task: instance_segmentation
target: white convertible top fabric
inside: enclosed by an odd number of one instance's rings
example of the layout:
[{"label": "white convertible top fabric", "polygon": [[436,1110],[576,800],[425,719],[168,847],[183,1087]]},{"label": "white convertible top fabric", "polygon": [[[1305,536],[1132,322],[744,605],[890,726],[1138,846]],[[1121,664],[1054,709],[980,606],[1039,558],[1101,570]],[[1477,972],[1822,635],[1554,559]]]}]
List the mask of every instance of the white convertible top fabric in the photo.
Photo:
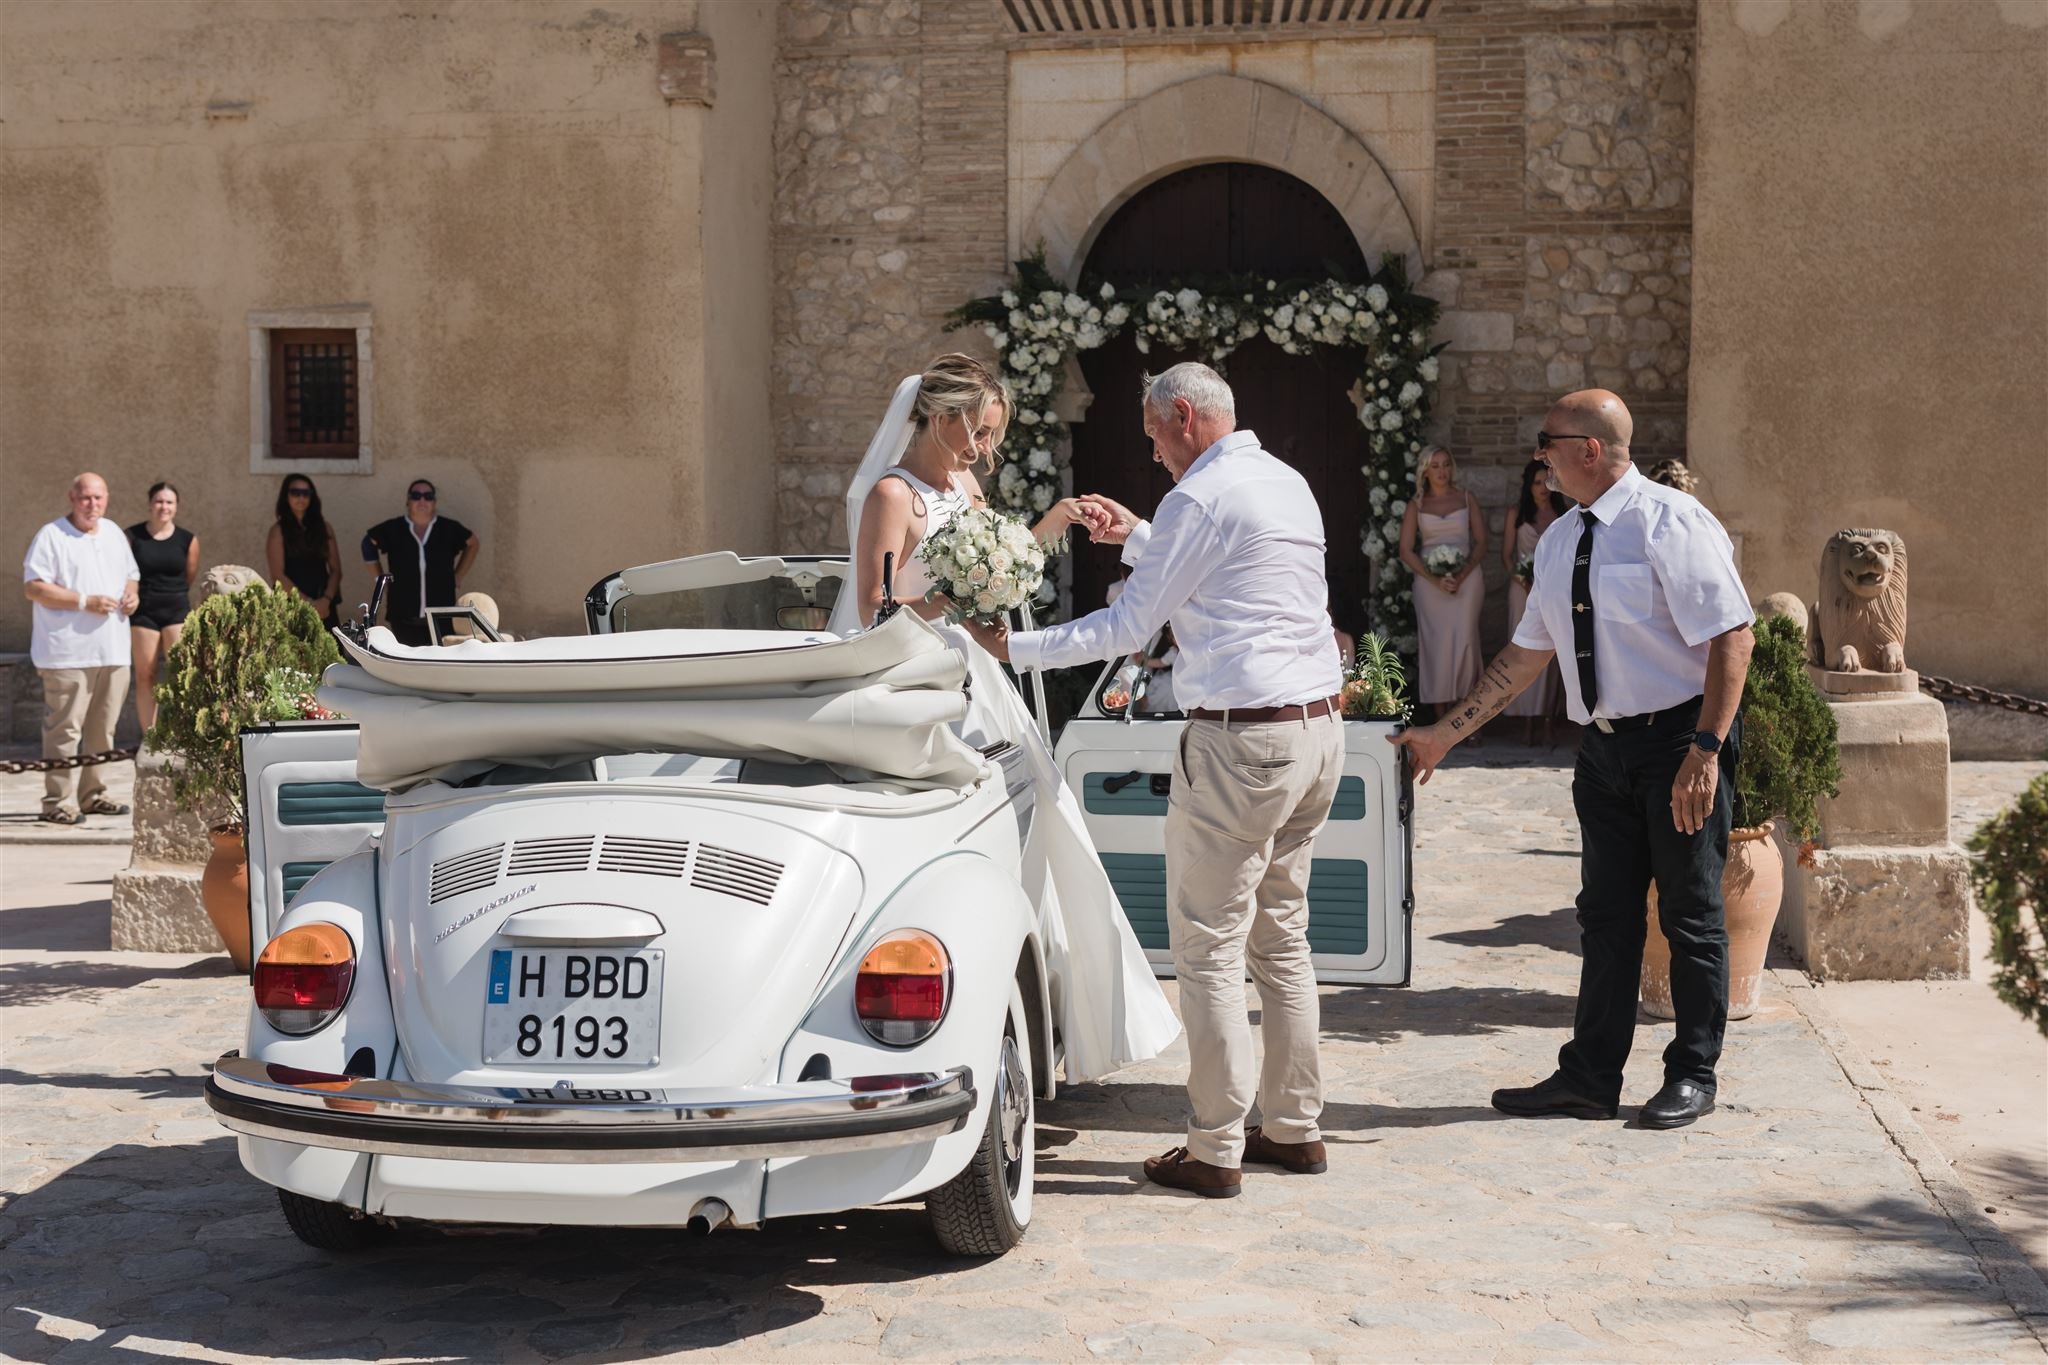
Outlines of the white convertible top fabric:
[{"label": "white convertible top fabric", "polygon": [[874,630],[848,640],[767,632],[658,631],[429,647],[402,647],[383,627],[371,628],[365,646],[341,637],[353,663],[331,666],[318,693],[321,703],[359,722],[358,776],[367,785],[398,792],[430,780],[457,782],[505,761],[540,766],[599,754],[656,751],[827,764],[919,784],[963,788],[984,778],[988,761],[953,731],[968,713],[964,661],[929,625],[907,611]]}]

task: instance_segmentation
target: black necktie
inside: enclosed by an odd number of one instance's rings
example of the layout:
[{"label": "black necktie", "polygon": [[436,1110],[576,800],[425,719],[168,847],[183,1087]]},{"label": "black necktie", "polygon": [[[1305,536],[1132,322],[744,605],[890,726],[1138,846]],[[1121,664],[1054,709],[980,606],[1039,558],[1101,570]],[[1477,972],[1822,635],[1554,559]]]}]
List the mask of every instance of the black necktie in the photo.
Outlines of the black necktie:
[{"label": "black necktie", "polygon": [[1596,519],[1589,510],[1582,510],[1582,534],[1576,550],[1571,589],[1574,646],[1582,700],[1588,715],[1593,714],[1599,695],[1594,656],[1594,617],[1590,584],[1590,565]]}]

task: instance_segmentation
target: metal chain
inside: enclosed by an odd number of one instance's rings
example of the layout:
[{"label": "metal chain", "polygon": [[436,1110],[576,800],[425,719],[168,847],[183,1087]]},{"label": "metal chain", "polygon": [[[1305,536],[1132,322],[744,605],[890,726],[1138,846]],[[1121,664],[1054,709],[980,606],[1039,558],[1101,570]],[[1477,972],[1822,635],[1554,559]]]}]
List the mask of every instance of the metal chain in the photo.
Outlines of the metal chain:
[{"label": "metal chain", "polygon": [[0,760],[0,774],[13,774],[70,769],[132,759],[138,754],[138,747],[126,747],[92,754],[50,759]]},{"label": "metal chain", "polygon": [[1993,706],[2026,714],[2048,716],[2048,701],[2013,694],[1996,692],[1980,686],[1959,683],[1946,677],[1922,674],[1919,679],[1921,688],[1937,698],[1961,700]]}]

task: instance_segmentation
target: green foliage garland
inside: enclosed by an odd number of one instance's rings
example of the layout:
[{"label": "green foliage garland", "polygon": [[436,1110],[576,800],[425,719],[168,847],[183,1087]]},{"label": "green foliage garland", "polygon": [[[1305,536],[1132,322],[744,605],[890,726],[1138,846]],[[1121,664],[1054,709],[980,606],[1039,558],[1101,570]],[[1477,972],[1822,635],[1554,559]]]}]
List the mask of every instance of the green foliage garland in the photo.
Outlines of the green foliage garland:
[{"label": "green foliage garland", "polygon": [[156,690],[160,713],[147,738],[152,748],[179,757],[173,793],[180,806],[193,810],[208,798],[226,798],[238,823],[243,818],[239,732],[246,726],[306,715],[306,693],[327,665],[341,661],[335,641],[307,601],[295,592],[274,590],[259,581],[240,590],[211,597],[192,612],[167,659],[165,677]]},{"label": "green foliage garland", "polygon": [[1986,820],[1968,843],[1975,857],[1971,875],[1976,902],[1991,923],[1992,956],[1997,965],[1991,981],[1995,992],[2048,1036],[2048,900],[2048,777],[2037,775],[2011,808]]},{"label": "green foliage garland", "polygon": [[1061,497],[1069,451],[1066,426],[1056,414],[1066,359],[1132,329],[1139,349],[1192,352],[1220,368],[1241,343],[1261,335],[1291,355],[1331,348],[1355,352],[1361,377],[1349,394],[1369,435],[1371,458],[1365,468],[1371,521],[1360,529],[1361,545],[1375,569],[1369,609],[1397,653],[1413,658],[1416,648],[1412,576],[1398,558],[1399,527],[1426,442],[1425,429],[1433,405],[1441,346],[1428,341],[1440,306],[1411,287],[1403,258],[1389,253],[1365,281],[1286,281],[1261,277],[1232,277],[1184,283],[1173,289],[1121,288],[1110,282],[1086,281],[1080,291],[1069,290],[1047,269],[1042,250],[1015,264],[1015,284],[998,295],[971,300],[952,315],[951,326],[979,325],[994,344],[1017,405],[1010,445],[1023,452],[1005,461],[989,494],[994,505],[1032,518]]},{"label": "green foliage garland", "polygon": [[1788,838],[1798,843],[1813,839],[1818,831],[1817,800],[1836,795],[1842,776],[1834,715],[1806,673],[1804,630],[1792,617],[1774,616],[1758,622],[1744,697],[1741,749],[1736,778],[1734,821],[1737,828],[1753,828],[1782,813]]}]

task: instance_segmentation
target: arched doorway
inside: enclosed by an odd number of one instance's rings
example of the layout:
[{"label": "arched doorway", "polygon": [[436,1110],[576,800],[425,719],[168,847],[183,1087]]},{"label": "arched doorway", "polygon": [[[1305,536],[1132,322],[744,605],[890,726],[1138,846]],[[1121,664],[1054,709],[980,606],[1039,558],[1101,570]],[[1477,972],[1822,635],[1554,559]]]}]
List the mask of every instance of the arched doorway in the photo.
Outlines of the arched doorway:
[{"label": "arched doorway", "polygon": [[[1138,193],[1115,213],[1094,240],[1081,274],[1119,284],[1162,285],[1224,275],[1363,279],[1368,271],[1364,254],[1340,212],[1312,186],[1280,170],[1246,163],[1212,163],[1173,173]],[[1314,489],[1324,514],[1333,619],[1355,635],[1364,626],[1367,567],[1358,539],[1365,512],[1365,482],[1360,470],[1369,457],[1369,443],[1346,391],[1359,376],[1355,358],[1334,350],[1292,356],[1260,337],[1239,347],[1222,366],[1236,396],[1238,425],[1255,431],[1266,449],[1303,473]],[[1147,516],[1173,484],[1151,457],[1136,401],[1142,375],[1197,356],[1154,351],[1142,355],[1129,332],[1079,357],[1083,374],[1094,396],[1085,420],[1072,425],[1074,490],[1104,493]],[[1073,560],[1073,609],[1076,615],[1097,609],[1120,572],[1117,550],[1078,543]]]}]

